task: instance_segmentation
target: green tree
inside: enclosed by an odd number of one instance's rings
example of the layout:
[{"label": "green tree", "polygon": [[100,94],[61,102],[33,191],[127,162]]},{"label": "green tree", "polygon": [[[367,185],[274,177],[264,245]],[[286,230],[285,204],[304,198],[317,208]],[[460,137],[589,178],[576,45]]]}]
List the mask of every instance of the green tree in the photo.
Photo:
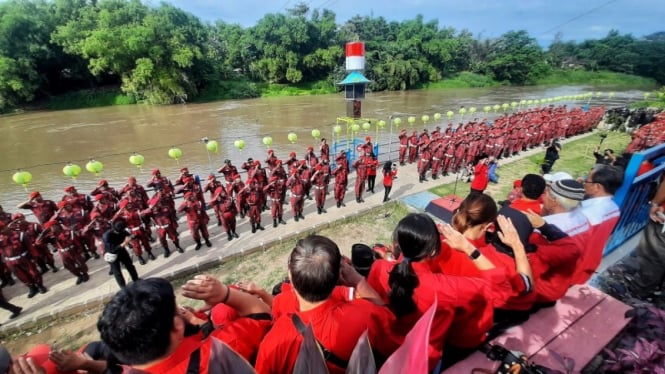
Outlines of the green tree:
[{"label": "green tree", "polygon": [[543,51],[534,38],[530,37],[526,31],[510,31],[501,36],[494,44],[492,50],[489,55],[487,65],[496,80],[509,82],[512,84],[523,84],[533,82],[539,77],[543,76],[548,73],[549,68],[545,61],[545,57]]}]

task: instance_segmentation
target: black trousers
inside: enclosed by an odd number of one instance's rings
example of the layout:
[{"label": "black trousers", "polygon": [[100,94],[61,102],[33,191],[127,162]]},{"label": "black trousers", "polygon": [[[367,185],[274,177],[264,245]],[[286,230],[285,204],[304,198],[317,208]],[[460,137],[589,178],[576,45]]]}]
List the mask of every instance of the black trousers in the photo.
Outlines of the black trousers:
[{"label": "black trousers", "polygon": [[384,203],[388,199],[392,186],[385,186],[384,184],[384,200],[383,198]]},{"label": "black trousers", "polygon": [[139,279],[136,269],[132,262],[131,258],[125,248],[121,247],[118,248],[117,257],[116,261],[110,264],[111,269],[116,281],[121,288],[125,288],[126,283],[122,273],[121,264],[125,266],[133,282]]},{"label": "black trousers", "polygon": [[6,309],[7,310],[13,313],[15,313],[21,309],[20,307],[11,303],[6,300],[4,296],[0,293],[0,308]]},{"label": "black trousers", "polygon": [[376,175],[368,175],[367,182],[368,180],[367,188],[369,191],[374,192],[375,183],[376,177]]}]

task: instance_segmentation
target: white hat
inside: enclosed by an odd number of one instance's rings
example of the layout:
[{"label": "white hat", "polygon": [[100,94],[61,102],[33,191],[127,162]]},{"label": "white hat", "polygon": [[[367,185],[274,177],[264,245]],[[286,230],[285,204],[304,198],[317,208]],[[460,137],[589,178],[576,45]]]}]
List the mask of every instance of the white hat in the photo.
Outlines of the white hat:
[{"label": "white hat", "polygon": [[571,175],[565,172],[555,172],[557,173],[549,174],[545,174],[543,177],[547,183],[552,183],[560,180],[573,179],[574,179]]}]

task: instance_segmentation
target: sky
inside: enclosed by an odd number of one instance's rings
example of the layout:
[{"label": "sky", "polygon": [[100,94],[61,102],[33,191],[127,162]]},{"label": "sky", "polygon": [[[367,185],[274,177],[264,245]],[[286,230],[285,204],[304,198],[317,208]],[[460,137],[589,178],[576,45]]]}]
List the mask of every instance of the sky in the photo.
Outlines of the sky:
[{"label": "sky", "polygon": [[[493,38],[511,30],[526,30],[543,46],[548,46],[558,31],[562,33],[563,40],[574,40],[597,39],[606,36],[609,30],[614,29],[640,37],[659,31],[665,31],[665,0],[451,0],[165,0],[168,2],[197,16],[204,21],[211,22],[221,20],[227,23],[236,23],[246,27],[252,26],[267,13],[282,13],[300,1],[309,5],[311,9],[329,9],[335,12],[337,23],[341,24],[355,15],[366,15],[381,16],[390,21],[412,19],[421,13],[426,21],[438,20],[440,27],[452,27],[458,30],[467,29],[477,37]],[[159,0],[150,0],[157,5]]]}]

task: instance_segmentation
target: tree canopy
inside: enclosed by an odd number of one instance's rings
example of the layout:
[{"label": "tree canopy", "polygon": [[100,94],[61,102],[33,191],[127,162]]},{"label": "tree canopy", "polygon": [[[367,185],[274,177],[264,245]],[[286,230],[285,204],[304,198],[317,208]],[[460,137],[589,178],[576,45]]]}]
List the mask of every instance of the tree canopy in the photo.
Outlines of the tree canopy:
[{"label": "tree canopy", "polygon": [[334,84],[344,76],[344,46],[345,42],[361,40],[366,43],[366,74],[373,90],[404,90],[450,77],[461,72],[479,73],[506,84],[528,84],[547,74],[551,69],[572,68],[615,71],[646,76],[665,84],[665,32],[659,32],[640,38],[613,30],[603,39],[576,42],[564,41],[560,34],[546,51],[525,31],[511,31],[497,38],[483,39],[466,30],[456,30],[420,16],[399,22],[372,16],[356,16],[340,24],[331,10],[311,10],[306,3],[299,3],[282,13],[267,14],[254,25],[246,28],[225,22],[205,23],[193,15],[166,3],[153,6],[138,0],[10,0],[0,3],[0,111],[73,90],[114,85],[136,100],[154,103],[170,103],[185,95],[194,97],[203,89],[231,79],[246,79],[253,82],[294,84],[323,81]]}]

